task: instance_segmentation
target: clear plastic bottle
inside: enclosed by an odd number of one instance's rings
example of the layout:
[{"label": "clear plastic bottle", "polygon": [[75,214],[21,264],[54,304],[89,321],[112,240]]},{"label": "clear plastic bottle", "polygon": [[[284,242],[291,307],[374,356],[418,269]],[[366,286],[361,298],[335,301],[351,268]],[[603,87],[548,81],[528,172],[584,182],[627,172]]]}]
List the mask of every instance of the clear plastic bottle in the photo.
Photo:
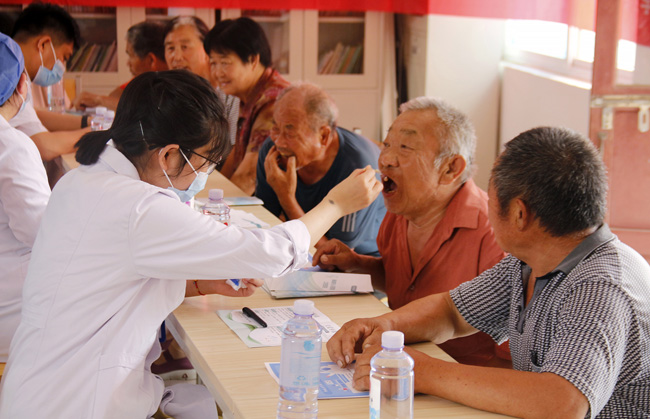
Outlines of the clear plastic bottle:
[{"label": "clear plastic bottle", "polygon": [[115,115],[115,111],[111,110],[107,110],[104,115],[102,123],[102,130],[107,130],[111,128]]},{"label": "clear plastic bottle", "polygon": [[209,189],[209,199],[207,203],[202,207],[202,213],[208,215],[212,217],[216,220],[228,226],[230,219],[230,209],[223,199],[224,194],[222,189]]},{"label": "clear plastic bottle", "polygon": [[51,85],[46,87],[46,98],[49,111],[60,113],[65,113],[65,91],[64,87],[63,80],[60,81]]},{"label": "clear plastic bottle", "polygon": [[396,331],[387,331],[382,334],[382,344],[383,350],[379,352],[371,359],[370,386],[370,419],[408,419],[413,418],[414,376],[413,370],[415,361],[404,351],[404,336],[402,332]]},{"label": "clear plastic bottle", "polygon": [[99,106],[95,108],[95,113],[92,117],[90,123],[91,131],[95,131],[102,130],[104,116],[107,111],[107,107]]},{"label": "clear plastic bottle", "polygon": [[308,419],[317,418],[318,408],[317,400],[319,385],[320,366],[322,339],[321,335],[322,327],[313,319],[314,303],[309,300],[296,300],[293,307],[294,315],[283,327],[281,356],[280,375],[280,386],[277,418],[288,419]]}]

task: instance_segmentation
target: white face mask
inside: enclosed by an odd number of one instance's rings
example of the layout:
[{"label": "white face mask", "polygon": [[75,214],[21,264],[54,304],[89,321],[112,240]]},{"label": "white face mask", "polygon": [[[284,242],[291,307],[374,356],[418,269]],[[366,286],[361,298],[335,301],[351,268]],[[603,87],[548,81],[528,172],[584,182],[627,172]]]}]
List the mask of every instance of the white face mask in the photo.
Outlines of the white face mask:
[{"label": "white face mask", "polygon": [[179,149],[180,152],[194,172],[196,176],[189,187],[185,190],[181,190],[174,187],[171,181],[164,169],[163,172],[168,181],[171,186],[166,189],[171,190],[177,194],[182,202],[187,202],[191,200],[196,194],[204,189],[207,181],[208,176],[208,172],[197,172],[192,165],[183,152]]},{"label": "white face mask", "polygon": [[21,106],[15,116],[16,116],[21,113],[24,109],[26,105],[26,98],[23,98],[21,94],[20,96],[20,93],[16,92],[21,98],[22,99],[22,103]]},{"label": "white face mask", "polygon": [[44,65],[42,54],[39,50],[40,59],[41,57],[41,64],[33,81],[37,85],[45,87],[55,84],[61,80],[65,71],[65,67],[61,61],[56,57],[56,53],[54,49],[53,45],[50,40],[50,43],[55,60],[55,62],[52,69],[47,69]]}]

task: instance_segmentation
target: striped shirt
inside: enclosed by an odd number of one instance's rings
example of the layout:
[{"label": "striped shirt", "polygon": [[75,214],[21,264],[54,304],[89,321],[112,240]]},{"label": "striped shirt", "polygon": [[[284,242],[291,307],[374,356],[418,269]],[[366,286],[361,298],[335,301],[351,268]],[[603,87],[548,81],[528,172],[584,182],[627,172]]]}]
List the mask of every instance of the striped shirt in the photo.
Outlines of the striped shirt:
[{"label": "striped shirt", "polygon": [[462,284],[450,292],[452,299],[465,320],[474,327],[489,334],[499,343],[509,339],[513,365],[516,370],[539,372],[551,372],[568,380],[587,397],[590,407],[587,418],[633,418],[650,417],[650,266],[637,252],[619,241],[604,224],[579,245],[552,271],[536,280],[532,300],[524,307],[527,281],[531,272],[530,266],[510,255],[501,262],[472,281]]}]

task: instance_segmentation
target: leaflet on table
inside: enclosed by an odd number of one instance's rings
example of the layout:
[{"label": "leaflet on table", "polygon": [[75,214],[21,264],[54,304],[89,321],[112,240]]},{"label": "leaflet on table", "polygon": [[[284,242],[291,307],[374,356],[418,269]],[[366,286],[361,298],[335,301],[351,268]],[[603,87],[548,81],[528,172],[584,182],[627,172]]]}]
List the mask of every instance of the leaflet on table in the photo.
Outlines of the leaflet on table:
[{"label": "leaflet on table", "polygon": [[356,274],[324,271],[317,268],[301,269],[277,278],[265,278],[265,283],[263,287],[271,296],[277,299],[286,298],[297,298],[318,296],[352,294],[373,292],[372,284],[370,275],[364,274]]},{"label": "leaflet on table", "polygon": [[[267,323],[267,327],[262,327],[240,310],[218,310],[217,313],[222,320],[237,334],[248,347],[256,347],[277,346],[281,346],[281,329],[285,322],[294,316],[292,305],[282,307],[260,308],[252,309],[259,317]],[[323,329],[322,334],[323,342],[326,342],[340,327],[315,307],[313,318],[320,324]]]},{"label": "leaflet on table", "polygon": [[[328,361],[322,361],[320,368],[320,378],[318,399],[356,398],[369,396],[369,392],[356,390],[352,386],[352,377],[355,370],[351,369],[340,368],[334,362]],[[265,365],[268,371],[278,384],[279,383],[280,363],[276,362],[272,363],[266,361]]]}]

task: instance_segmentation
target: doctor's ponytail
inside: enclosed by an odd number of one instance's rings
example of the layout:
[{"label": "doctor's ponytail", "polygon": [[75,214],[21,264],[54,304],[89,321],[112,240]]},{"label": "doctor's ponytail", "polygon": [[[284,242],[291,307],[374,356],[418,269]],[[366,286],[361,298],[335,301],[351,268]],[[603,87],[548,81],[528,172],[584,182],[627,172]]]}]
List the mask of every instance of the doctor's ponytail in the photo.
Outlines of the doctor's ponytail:
[{"label": "doctor's ponytail", "polygon": [[97,162],[107,143],[110,139],[110,135],[109,131],[94,131],[84,134],[81,138],[75,145],[78,149],[75,155],[76,161],[83,165],[89,165]]}]

